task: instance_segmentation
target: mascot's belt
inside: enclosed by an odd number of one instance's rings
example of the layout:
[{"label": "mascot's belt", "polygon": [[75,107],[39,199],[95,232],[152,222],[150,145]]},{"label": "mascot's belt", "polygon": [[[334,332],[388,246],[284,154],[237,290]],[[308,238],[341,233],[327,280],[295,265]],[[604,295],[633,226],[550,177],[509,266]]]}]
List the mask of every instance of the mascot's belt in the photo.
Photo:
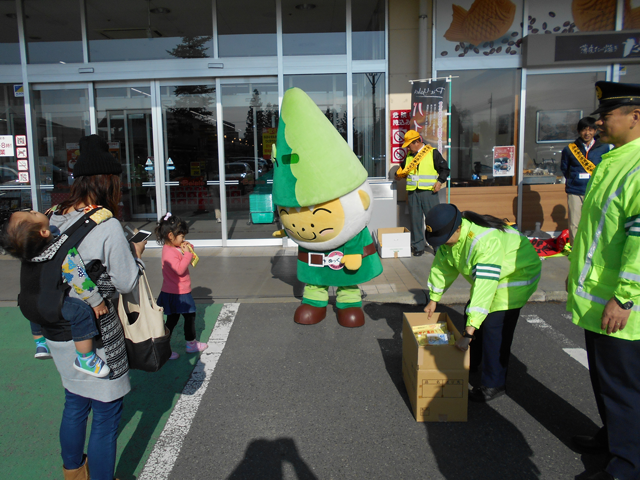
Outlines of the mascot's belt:
[{"label": "mascot's belt", "polygon": [[[310,266],[318,267],[331,266],[330,258],[335,258],[339,261],[342,255],[334,257],[330,257],[322,253],[310,252],[304,252],[298,251],[298,260],[308,264]],[[371,255],[377,252],[374,242],[363,248],[363,252],[362,256],[363,258],[367,256]]]}]

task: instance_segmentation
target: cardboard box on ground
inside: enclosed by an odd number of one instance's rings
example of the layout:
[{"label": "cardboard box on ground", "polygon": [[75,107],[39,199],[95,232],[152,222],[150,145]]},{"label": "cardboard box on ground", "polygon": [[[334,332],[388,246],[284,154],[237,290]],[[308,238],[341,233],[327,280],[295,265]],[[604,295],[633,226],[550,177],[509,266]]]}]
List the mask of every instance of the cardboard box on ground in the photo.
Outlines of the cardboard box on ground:
[{"label": "cardboard box on ground", "polygon": [[411,257],[411,240],[410,231],[404,227],[397,227],[393,228],[380,228],[376,231],[375,240],[378,250],[378,252],[381,258],[388,258]]},{"label": "cardboard box on ground", "polygon": [[469,359],[469,350],[462,352],[453,345],[432,345],[420,346],[414,334],[412,327],[446,321],[449,332],[458,340],[461,335],[446,313],[436,313],[429,319],[426,313],[404,313],[403,322],[403,342],[402,367],[403,377],[416,421],[421,422],[467,422]]}]

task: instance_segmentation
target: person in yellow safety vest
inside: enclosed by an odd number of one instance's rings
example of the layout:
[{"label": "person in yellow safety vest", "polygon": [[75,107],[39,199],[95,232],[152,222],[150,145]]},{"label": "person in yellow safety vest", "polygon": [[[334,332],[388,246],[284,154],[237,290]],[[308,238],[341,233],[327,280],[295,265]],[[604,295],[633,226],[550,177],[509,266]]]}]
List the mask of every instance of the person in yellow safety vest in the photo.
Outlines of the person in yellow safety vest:
[{"label": "person in yellow safety vest", "polygon": [[442,156],[439,151],[424,143],[416,130],[410,130],[405,133],[403,147],[409,150],[407,157],[396,173],[396,180],[406,178],[407,201],[410,209],[412,246],[414,256],[422,256],[426,245],[425,242],[423,228],[424,215],[433,207],[439,203],[438,192],[446,183],[450,170],[447,162]]},{"label": "person in yellow safety vest", "polygon": [[580,435],[573,437],[573,442],[581,453],[610,453],[610,459],[605,469],[588,478],[592,479],[640,479],[640,196],[640,85],[596,82],[596,94],[600,102],[599,107],[592,115],[600,114],[596,124],[603,142],[613,144],[615,148],[602,156],[601,162],[595,169],[588,184],[580,222],[570,259],[567,310],[572,313],[572,322],[585,329],[585,342],[592,386],[603,426],[594,436]]},{"label": "person in yellow safety vest", "polygon": [[462,336],[456,343],[456,347],[465,352],[471,346],[471,366],[472,372],[482,365],[481,384],[470,391],[469,398],[474,401],[485,402],[504,394],[510,350],[520,311],[537,288],[541,271],[541,262],[529,239],[498,218],[469,211],[461,212],[453,204],[441,204],[430,210],[426,217],[426,237],[431,246],[440,246],[433,262],[428,280],[429,302],[424,310],[430,319],[443,295],[461,273],[471,285],[470,299],[465,312],[466,325]]}]

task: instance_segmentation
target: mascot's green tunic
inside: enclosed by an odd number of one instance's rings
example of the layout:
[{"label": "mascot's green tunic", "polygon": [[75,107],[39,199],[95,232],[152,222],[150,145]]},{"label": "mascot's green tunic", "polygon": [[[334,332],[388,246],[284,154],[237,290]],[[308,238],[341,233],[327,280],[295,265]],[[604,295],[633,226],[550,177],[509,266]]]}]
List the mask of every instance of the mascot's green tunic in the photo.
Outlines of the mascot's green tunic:
[{"label": "mascot's green tunic", "polygon": [[325,317],[328,300],[328,287],[338,287],[337,294],[338,322],[345,327],[362,326],[364,322],[359,284],[369,281],[382,273],[382,266],[367,226],[371,216],[372,192],[367,180],[368,173],[343,138],[310,98],[301,89],[293,88],[284,93],[276,144],[272,149],[274,166],[273,199],[284,229],[273,234],[278,237],[286,235],[298,244],[297,278],[306,284],[302,304],[296,311],[294,319],[297,323],[306,324],[318,323]]}]

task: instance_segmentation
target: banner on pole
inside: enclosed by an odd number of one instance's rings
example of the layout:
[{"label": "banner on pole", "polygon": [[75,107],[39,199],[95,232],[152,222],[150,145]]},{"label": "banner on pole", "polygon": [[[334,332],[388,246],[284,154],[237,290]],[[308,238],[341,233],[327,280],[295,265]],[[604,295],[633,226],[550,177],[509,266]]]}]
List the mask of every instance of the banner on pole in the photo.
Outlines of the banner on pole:
[{"label": "banner on pole", "polygon": [[423,141],[439,151],[446,160],[448,156],[448,151],[445,147],[448,143],[448,121],[447,114],[449,110],[449,93],[450,83],[445,80],[431,80],[431,81],[412,82],[410,129],[416,130],[422,137]]}]

